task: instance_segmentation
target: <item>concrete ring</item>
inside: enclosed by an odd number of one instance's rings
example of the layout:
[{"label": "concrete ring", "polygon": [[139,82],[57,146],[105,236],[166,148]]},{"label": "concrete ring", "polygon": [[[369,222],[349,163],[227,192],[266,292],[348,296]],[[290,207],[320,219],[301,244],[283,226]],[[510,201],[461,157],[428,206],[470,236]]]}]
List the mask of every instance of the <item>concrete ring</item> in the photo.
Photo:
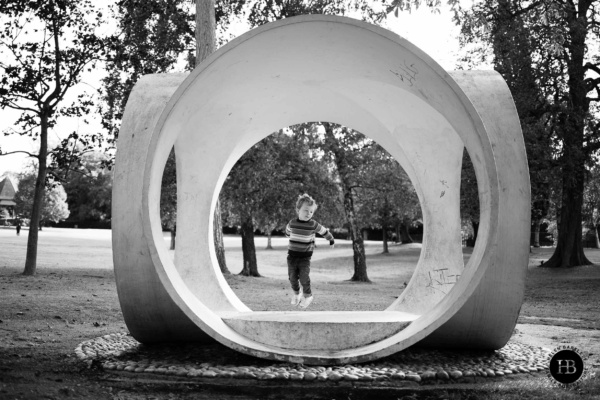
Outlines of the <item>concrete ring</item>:
[{"label": "concrete ring", "polygon": [[[137,188],[143,205],[135,207],[125,227],[125,219],[113,227],[117,283],[123,312],[130,330],[144,341],[178,339],[206,339],[206,335],[234,349],[264,358],[319,364],[362,362],[386,356],[422,341],[445,346],[469,344],[473,347],[496,348],[509,340],[520,306],[528,250],[529,186],[523,143],[512,99],[502,79],[496,73],[448,73],[414,45],[386,30],[348,18],[312,15],[287,19],[266,25],[249,32],[226,45],[198,66],[177,88],[159,116],[145,126],[150,132],[136,158],[124,162],[118,153],[115,190],[119,191],[136,176],[142,180]],[[249,147],[279,128],[301,122],[322,120],[340,123],[366,133],[384,147],[406,168],[421,199],[426,232],[421,258],[406,292],[384,312],[349,316],[336,325],[323,315],[292,316],[273,313],[252,313],[233,293],[218,270],[212,240],[212,216],[219,190],[230,168]],[[467,148],[475,167],[480,193],[480,232],[472,257],[463,269],[459,241],[458,187],[463,144]],[[160,181],[171,146],[175,145],[178,165],[178,249],[173,262],[163,243],[159,212]],[[426,279],[441,264],[461,277],[454,282],[442,282],[446,291],[427,285]],[[144,120],[136,120],[129,129],[125,122],[133,113],[128,102],[122,132],[141,130]],[[351,332],[332,342],[324,332]],[[300,333],[292,339],[282,339],[291,327]],[[156,275],[139,274],[152,266]],[[133,141],[122,150],[129,155],[134,145]],[[130,281],[144,279],[139,289]],[[138,313],[154,306],[153,314]],[[141,268],[133,273],[132,262]],[[156,76],[145,84],[157,83]],[[148,316],[161,317],[149,322]]]}]

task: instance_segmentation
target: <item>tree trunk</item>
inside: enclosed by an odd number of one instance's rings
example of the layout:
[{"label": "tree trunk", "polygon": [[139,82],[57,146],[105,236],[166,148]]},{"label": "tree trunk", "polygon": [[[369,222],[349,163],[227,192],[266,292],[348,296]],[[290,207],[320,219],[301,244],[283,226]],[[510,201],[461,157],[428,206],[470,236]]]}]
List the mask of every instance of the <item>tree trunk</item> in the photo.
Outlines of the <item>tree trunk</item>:
[{"label": "tree trunk", "polygon": [[215,0],[203,0],[201,1],[196,1],[196,29],[195,33],[196,45],[196,65],[200,64],[206,58],[215,51],[216,45],[216,30],[215,7]]},{"label": "tree trunk", "polygon": [[560,211],[560,220],[558,224],[558,233],[557,244],[554,253],[547,262],[543,264],[543,267],[550,268],[565,268],[592,264],[585,255],[583,249],[582,226],[582,215],[584,176],[584,167],[580,167],[576,174],[569,176],[563,171],[563,188],[562,205]]},{"label": "tree trunk", "polygon": [[413,240],[409,232],[409,224],[408,220],[405,219],[400,225],[400,236],[401,242],[402,244],[406,244],[413,243]]},{"label": "tree trunk", "polygon": [[475,246],[478,234],[478,230],[479,226],[480,223],[472,220],[471,222],[473,227],[473,247]]},{"label": "tree trunk", "polygon": [[176,225],[174,225],[170,230],[171,237],[170,246],[170,250],[175,250],[176,240]]},{"label": "tree trunk", "polygon": [[[203,0],[201,1],[196,1],[196,28],[195,32],[196,44],[196,65],[200,64],[202,61],[215,51],[216,43],[215,0]],[[213,233],[215,250],[220,269],[223,274],[229,274],[230,272],[227,267],[226,262],[224,245],[222,231],[222,225],[220,203],[218,200],[213,217]]]},{"label": "tree trunk", "polygon": [[599,249],[600,249],[600,240],[598,228],[600,225],[594,225],[593,229],[594,233],[594,248]]},{"label": "tree trunk", "polygon": [[230,274],[226,263],[225,254],[223,235],[220,202],[218,199],[216,206],[215,212],[213,218],[213,231],[215,250],[220,269],[223,274]]},{"label": "tree trunk", "polygon": [[272,250],[273,249],[272,244],[271,237],[272,239],[272,232],[269,230],[267,234],[267,245],[266,249],[268,250]]},{"label": "tree trunk", "polygon": [[535,220],[533,224],[533,231],[534,235],[533,242],[533,247],[539,248],[540,246],[540,232],[541,220]]},{"label": "tree trunk", "polygon": [[38,171],[35,188],[31,215],[26,254],[25,267],[22,275],[36,275],[37,257],[38,235],[41,225],[40,226],[41,213],[43,206],[47,168],[47,144],[48,122],[48,116],[44,114],[41,118],[40,147],[38,158]]},{"label": "tree trunk", "polygon": [[395,241],[396,243],[400,243],[401,241],[401,225],[398,221],[398,223],[396,223],[395,230],[396,234]]},{"label": "tree trunk", "polygon": [[354,265],[354,273],[350,280],[361,282],[370,282],[367,273],[366,256],[364,246],[364,242],[359,227],[355,218],[354,203],[351,186],[347,181],[348,171],[349,167],[343,151],[339,146],[337,140],[334,135],[332,127],[330,123],[323,123],[325,130],[325,140],[334,155],[334,161],[339,174],[343,193],[344,193],[344,211],[349,227],[349,235],[352,242]]},{"label": "tree trunk", "polygon": [[383,243],[383,254],[387,254],[389,253],[388,242],[387,232],[385,226],[383,226],[383,234],[382,232],[383,239],[382,237]]},{"label": "tree trunk", "polygon": [[364,246],[364,242],[359,228],[355,218],[354,205],[354,199],[351,190],[345,190],[344,197],[344,208],[347,220],[349,224],[349,231],[352,242],[354,266],[354,273],[350,280],[352,281],[365,282],[370,282],[367,273],[366,256]]},{"label": "tree trunk", "polygon": [[249,276],[260,277],[258,271],[254,238],[254,228],[252,215],[244,213],[241,216],[241,233],[242,241],[243,261],[244,265],[240,275]]}]

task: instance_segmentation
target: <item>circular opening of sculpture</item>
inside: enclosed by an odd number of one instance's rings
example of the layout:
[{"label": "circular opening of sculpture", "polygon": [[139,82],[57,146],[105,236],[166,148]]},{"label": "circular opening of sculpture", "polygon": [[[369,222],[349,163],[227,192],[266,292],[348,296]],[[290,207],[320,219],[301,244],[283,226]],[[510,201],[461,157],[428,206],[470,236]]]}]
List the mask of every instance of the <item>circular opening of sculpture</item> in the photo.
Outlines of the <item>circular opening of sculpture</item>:
[{"label": "circular opening of sculpture", "polygon": [[[395,300],[409,281],[421,251],[422,221],[418,197],[407,174],[393,157],[373,140],[352,129],[330,122],[308,122],[281,129],[256,143],[237,160],[224,181],[219,198],[221,223],[225,232],[224,241],[225,277],[231,288],[254,311],[288,311],[296,309],[289,299],[297,293],[315,294],[310,310],[384,310]],[[218,261],[222,263],[218,241],[215,245]]]}]

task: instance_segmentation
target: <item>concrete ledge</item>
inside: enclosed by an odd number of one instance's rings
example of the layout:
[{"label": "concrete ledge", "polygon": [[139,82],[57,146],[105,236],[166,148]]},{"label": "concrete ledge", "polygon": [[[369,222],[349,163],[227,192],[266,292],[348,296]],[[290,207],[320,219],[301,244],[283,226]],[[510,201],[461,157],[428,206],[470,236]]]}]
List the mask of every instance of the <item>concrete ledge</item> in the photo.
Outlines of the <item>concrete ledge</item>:
[{"label": "concrete ledge", "polygon": [[315,312],[298,311],[294,312],[260,312],[228,313],[221,315],[225,323],[240,334],[260,343],[271,344],[281,348],[309,350],[319,350],[334,351],[363,346],[385,339],[401,331],[420,316],[407,313],[390,311],[370,312]]}]

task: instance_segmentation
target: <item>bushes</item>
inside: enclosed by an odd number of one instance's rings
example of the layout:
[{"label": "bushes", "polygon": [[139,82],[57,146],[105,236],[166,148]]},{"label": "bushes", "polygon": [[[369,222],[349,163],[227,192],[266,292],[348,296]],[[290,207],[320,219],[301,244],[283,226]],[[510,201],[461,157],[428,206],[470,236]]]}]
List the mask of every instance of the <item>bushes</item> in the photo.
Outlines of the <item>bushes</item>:
[{"label": "bushes", "polygon": [[70,228],[93,229],[111,229],[111,220],[98,220],[100,221],[88,220],[81,221],[73,220],[66,220],[56,223],[50,222],[44,225],[47,226],[61,228]]}]

